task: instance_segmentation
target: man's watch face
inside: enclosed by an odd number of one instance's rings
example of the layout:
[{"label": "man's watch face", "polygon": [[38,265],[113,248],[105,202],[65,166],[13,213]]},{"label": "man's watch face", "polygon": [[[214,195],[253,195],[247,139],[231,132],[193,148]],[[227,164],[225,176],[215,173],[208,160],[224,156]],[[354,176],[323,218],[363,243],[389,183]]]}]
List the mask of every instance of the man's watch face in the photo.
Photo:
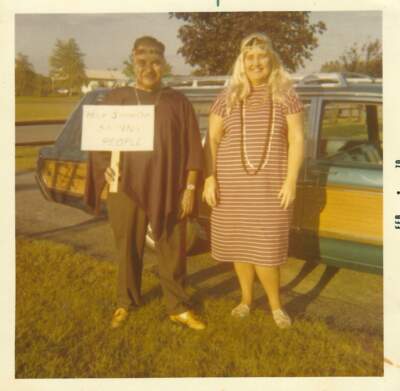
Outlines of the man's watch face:
[{"label": "man's watch face", "polygon": [[193,184],[188,184],[186,187],[187,190],[195,190],[195,185]]}]

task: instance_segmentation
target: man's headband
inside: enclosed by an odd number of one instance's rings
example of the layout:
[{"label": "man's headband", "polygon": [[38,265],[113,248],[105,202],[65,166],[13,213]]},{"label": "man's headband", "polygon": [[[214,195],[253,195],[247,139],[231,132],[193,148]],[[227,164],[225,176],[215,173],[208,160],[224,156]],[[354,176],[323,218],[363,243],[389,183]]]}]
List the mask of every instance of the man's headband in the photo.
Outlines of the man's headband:
[{"label": "man's headband", "polygon": [[135,55],[144,54],[155,54],[160,56],[163,57],[163,53],[159,50],[156,48],[152,46],[146,46],[142,45],[135,49],[134,48],[134,53]]}]

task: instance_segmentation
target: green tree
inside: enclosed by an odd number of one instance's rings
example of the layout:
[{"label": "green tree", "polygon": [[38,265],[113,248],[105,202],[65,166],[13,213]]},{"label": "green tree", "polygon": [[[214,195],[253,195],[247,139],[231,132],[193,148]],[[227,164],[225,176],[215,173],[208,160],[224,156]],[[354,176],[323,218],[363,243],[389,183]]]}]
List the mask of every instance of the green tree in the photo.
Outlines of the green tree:
[{"label": "green tree", "polygon": [[34,89],[33,94],[37,96],[48,96],[52,91],[52,82],[50,77],[47,77],[37,73],[35,77]]},{"label": "green tree", "polygon": [[15,96],[28,95],[32,95],[35,88],[35,72],[33,66],[29,61],[28,56],[23,54],[19,52],[16,57],[15,62]]},{"label": "green tree", "polygon": [[178,31],[178,35],[183,44],[178,50],[190,65],[199,67],[194,72],[204,75],[218,75],[227,74],[230,70],[239,51],[240,43],[245,36],[254,32],[264,32],[269,36],[287,69],[294,72],[299,66],[304,65],[304,60],[312,59],[312,50],[319,45],[317,36],[327,29],[322,21],[314,24],[310,24],[309,12],[215,12],[209,13],[203,12],[201,13],[170,13],[170,17],[175,17],[186,22]]},{"label": "green tree", "polygon": [[166,61],[165,67],[164,76],[171,76],[173,75],[172,70],[172,65],[167,62]]},{"label": "green tree", "polygon": [[123,68],[122,73],[127,77],[132,80],[136,79],[135,78],[135,75],[132,62],[131,59],[131,57],[128,58],[128,59],[123,62]]},{"label": "green tree", "polygon": [[80,91],[81,86],[87,81],[85,70],[85,65],[83,59],[84,56],[75,40],[72,37],[71,39],[64,41],[57,39],[52,54],[49,59],[50,67],[50,75],[52,79],[58,81],[61,86],[68,88],[70,96],[74,91]]},{"label": "green tree", "polygon": [[382,77],[382,45],[380,40],[378,39],[365,43],[361,46],[354,42],[351,47],[345,50],[343,54],[337,60],[329,61],[322,65],[321,71],[326,72],[349,72],[364,73],[374,77]]}]

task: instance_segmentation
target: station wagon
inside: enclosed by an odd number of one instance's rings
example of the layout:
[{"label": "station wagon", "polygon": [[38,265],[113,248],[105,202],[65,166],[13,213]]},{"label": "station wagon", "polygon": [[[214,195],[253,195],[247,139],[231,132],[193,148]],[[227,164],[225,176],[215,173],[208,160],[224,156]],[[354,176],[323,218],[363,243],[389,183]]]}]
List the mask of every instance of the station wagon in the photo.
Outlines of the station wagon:
[{"label": "station wagon", "polygon": [[[306,260],[319,261],[331,265],[382,274],[383,258],[382,212],[383,205],[382,196],[382,83],[362,75],[337,73],[333,74],[315,74],[295,79],[295,87],[305,107],[305,134],[306,144],[305,159],[299,179],[291,230],[290,245],[290,254]],[[84,209],[83,198],[85,183],[87,153],[80,150],[83,105],[100,103],[109,90],[97,89],[84,96],[68,119],[54,145],[42,148],[38,157],[36,179],[43,194],[47,199]],[[182,90],[195,107],[203,139],[207,131],[207,119],[210,105],[226,83],[226,77],[214,78],[182,78],[173,80],[173,87]],[[208,239],[209,208],[201,202],[197,221],[190,222],[188,234],[191,247],[199,236]],[[151,229],[146,240],[151,245]],[[102,198],[107,198],[104,190]]]}]

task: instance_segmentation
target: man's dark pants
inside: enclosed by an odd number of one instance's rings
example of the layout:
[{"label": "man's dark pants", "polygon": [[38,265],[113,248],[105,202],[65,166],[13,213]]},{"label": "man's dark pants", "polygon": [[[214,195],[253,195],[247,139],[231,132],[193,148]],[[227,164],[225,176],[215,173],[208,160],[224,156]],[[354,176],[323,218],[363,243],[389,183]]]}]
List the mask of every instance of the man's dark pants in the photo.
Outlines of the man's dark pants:
[{"label": "man's dark pants", "polygon": [[[144,248],[148,219],[144,211],[136,205],[132,199],[122,192],[108,194],[107,205],[109,219],[115,238],[118,261],[118,307],[128,308],[134,305],[140,305],[140,293],[143,263]],[[158,260],[160,280],[168,313],[172,315],[182,313],[188,309],[189,298],[184,289],[184,285],[186,274],[186,259],[185,244],[186,222],[182,221],[175,225],[169,234],[163,232],[159,240],[154,243]]]}]

